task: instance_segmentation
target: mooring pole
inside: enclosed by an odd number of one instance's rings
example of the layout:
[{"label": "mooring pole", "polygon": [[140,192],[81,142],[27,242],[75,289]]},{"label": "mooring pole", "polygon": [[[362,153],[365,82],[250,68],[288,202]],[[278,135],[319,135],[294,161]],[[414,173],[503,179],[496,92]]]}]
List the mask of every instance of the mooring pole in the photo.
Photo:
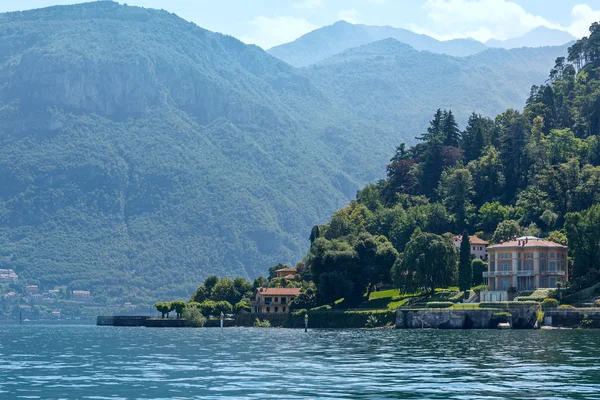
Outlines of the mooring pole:
[{"label": "mooring pole", "polygon": [[19,318],[20,324],[22,324],[22,312],[20,309]]},{"label": "mooring pole", "polygon": [[305,314],[304,320],[305,326],[305,333],[307,332],[308,324],[308,314]]},{"label": "mooring pole", "polygon": [[220,314],[220,326],[223,333],[224,323],[224,315],[222,311]]}]

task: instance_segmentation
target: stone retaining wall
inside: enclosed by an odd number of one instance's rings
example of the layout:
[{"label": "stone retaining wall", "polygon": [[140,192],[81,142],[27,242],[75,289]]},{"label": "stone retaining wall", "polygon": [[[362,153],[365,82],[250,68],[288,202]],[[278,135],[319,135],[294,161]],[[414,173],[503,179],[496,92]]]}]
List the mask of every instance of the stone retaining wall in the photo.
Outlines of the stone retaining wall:
[{"label": "stone retaining wall", "polygon": [[[449,310],[445,309],[433,310],[428,309],[408,310],[397,309],[396,318],[396,328],[401,329],[421,329],[425,328],[446,329],[483,329],[496,328],[500,320],[494,319],[494,313],[506,311],[505,310],[487,309],[465,310]],[[522,308],[507,310],[511,315],[511,327],[519,329],[530,329],[534,327],[536,320],[536,308]]]}]

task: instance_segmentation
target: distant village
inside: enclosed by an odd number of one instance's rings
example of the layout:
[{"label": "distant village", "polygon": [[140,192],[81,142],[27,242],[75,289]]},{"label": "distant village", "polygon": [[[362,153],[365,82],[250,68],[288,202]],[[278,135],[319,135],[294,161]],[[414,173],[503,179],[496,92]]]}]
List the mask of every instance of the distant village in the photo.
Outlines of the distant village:
[{"label": "distant village", "polygon": [[[97,308],[104,308],[106,304],[95,303],[91,291],[82,289],[69,290],[65,287],[60,289],[44,289],[32,284],[25,284],[20,281],[17,273],[12,269],[0,269],[0,319],[77,319],[89,315],[94,316]],[[127,302],[117,307],[125,310],[136,307],[132,304]],[[88,308],[90,313],[85,313]]]}]

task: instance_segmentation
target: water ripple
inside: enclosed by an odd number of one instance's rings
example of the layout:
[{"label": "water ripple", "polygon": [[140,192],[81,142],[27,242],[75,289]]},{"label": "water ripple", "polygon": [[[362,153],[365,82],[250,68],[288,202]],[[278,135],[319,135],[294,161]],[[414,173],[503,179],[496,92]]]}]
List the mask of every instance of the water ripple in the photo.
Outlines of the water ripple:
[{"label": "water ripple", "polygon": [[401,399],[596,399],[600,397],[600,336],[591,331],[482,331],[402,330],[380,331],[352,330],[348,331],[316,330],[306,334],[301,330],[267,329],[227,329],[223,333],[217,329],[160,329],[97,327],[90,325],[0,325],[0,399],[32,398],[53,399],[269,399],[378,399],[382,398]]}]

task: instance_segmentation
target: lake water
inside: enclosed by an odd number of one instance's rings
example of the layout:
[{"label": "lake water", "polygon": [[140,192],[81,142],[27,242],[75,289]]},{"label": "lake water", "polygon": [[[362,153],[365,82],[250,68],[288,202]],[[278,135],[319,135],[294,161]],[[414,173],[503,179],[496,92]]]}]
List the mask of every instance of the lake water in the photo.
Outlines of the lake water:
[{"label": "lake water", "polygon": [[600,331],[502,331],[388,330],[378,331],[356,330],[316,330],[305,333],[301,330],[273,329],[164,329],[100,327],[89,325],[0,325],[0,399],[160,399],[267,398],[398,399],[547,398],[600,399]]}]

